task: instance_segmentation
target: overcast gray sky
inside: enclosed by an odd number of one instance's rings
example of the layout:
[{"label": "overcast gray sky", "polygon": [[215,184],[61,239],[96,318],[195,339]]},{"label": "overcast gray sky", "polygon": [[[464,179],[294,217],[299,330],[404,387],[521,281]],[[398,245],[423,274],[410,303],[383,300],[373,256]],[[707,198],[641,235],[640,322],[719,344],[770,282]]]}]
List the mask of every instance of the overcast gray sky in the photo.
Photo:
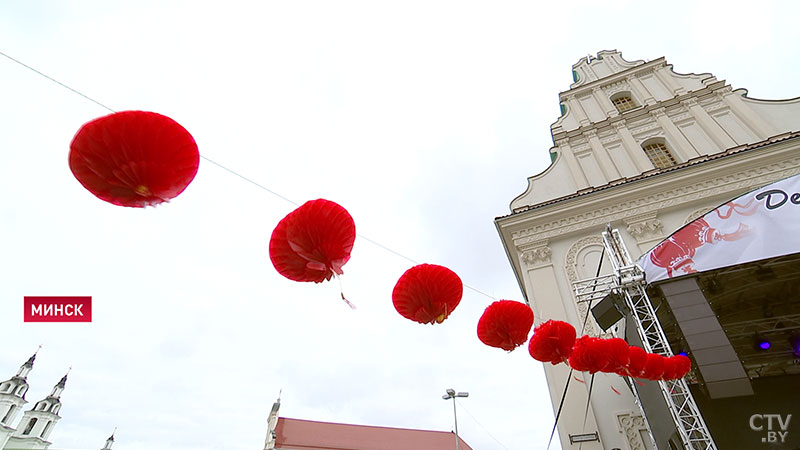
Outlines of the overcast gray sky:
[{"label": "overcast gray sky", "polygon": [[[358,232],[414,260],[449,266],[468,284],[496,298],[523,300],[492,221],[509,212],[508,203],[526,188],[526,178],[547,168],[551,143],[549,126],[559,115],[558,92],[569,89],[572,64],[588,53],[618,48],[628,60],[666,58],[678,72],[709,72],[760,99],[798,97],[798,2],[724,2],[495,2],[155,1],[118,2],[98,1],[8,1],[0,3],[0,49],[117,110],[144,109],[170,116],[195,135],[201,154],[298,202],[324,197],[345,206],[355,219]],[[273,228],[294,206],[204,161],[190,188],[169,204],[143,210],[116,207],[94,198],[75,180],[66,164],[69,142],[82,124],[108,111],[6,59],[0,57],[0,185],[4,194],[0,217],[0,379],[10,377],[39,344],[43,346],[29,379],[31,403],[45,396],[69,366],[73,366],[63,399],[62,418],[51,436],[55,448],[98,448],[117,426],[117,450],[261,449],[270,405],[283,388],[282,416],[303,419],[451,431],[452,407],[440,398],[447,387],[471,392],[459,405],[459,431],[475,450],[544,449],[553,418],[542,369],[522,348],[510,354],[483,346],[475,335],[477,319],[492,299],[467,289],[460,307],[442,325],[424,326],[403,319],[391,306],[391,289],[410,262],[359,238],[342,279],[346,295],[359,307],[353,312],[339,299],[338,284],[299,284],[280,277],[268,261],[267,243]],[[34,324],[21,321],[25,295],[92,295],[95,315],[91,324]]]}]

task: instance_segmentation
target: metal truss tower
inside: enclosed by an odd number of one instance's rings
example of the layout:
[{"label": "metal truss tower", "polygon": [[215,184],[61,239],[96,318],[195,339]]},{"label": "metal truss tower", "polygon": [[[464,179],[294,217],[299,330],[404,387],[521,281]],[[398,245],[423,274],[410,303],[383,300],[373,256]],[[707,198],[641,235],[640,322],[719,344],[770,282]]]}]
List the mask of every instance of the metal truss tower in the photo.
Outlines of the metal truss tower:
[{"label": "metal truss tower", "polygon": [[[587,302],[590,310],[592,301],[601,299],[614,291],[624,298],[643,344],[644,350],[668,357],[673,355],[665,334],[646,291],[646,283],[643,272],[632,260],[617,230],[608,229],[602,234],[606,253],[613,267],[613,274],[576,282],[574,286],[577,300],[581,302]],[[677,380],[657,381],[684,446],[685,450],[718,450],[702,417],[686,382],[682,378]],[[643,407],[634,383],[633,387],[639,406]]]}]

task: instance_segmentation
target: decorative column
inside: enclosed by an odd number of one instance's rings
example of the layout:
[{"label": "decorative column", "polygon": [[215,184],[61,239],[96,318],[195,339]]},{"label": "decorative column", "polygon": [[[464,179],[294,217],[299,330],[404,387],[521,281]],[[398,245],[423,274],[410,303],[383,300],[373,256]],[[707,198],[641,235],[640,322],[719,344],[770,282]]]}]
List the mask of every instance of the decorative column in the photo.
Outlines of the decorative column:
[{"label": "decorative column", "polygon": [[567,139],[556,140],[556,143],[559,153],[563,155],[574,180],[578,190],[584,189],[589,187],[588,181],[573,153],[572,149],[569,144]]},{"label": "decorative column", "polygon": [[697,151],[680,131],[666,114],[665,108],[662,107],[651,111],[651,114],[659,124],[671,143],[676,147],[674,149],[682,163],[700,155]]},{"label": "decorative column", "polygon": [[637,93],[642,100],[645,105],[655,104],[657,102],[641,81],[634,75],[630,75],[626,77],[632,90]]},{"label": "decorative column", "polygon": [[567,100],[570,109],[575,113],[578,120],[581,126],[586,126],[590,124],[590,122],[587,115],[579,101],[575,96],[570,96]]},{"label": "decorative column", "polygon": [[752,129],[759,138],[763,140],[776,135],[777,131],[770,124],[765,121],[757,114],[750,109],[743,101],[739,95],[734,95],[729,85],[715,92],[737,117],[738,116],[745,125]]},{"label": "decorative column", "polygon": [[600,87],[595,87],[591,90],[595,99],[604,111],[607,117],[615,117],[619,115],[619,112],[605,93]]},{"label": "decorative column", "polygon": [[679,96],[686,93],[686,89],[682,86],[676,83],[672,75],[672,71],[664,65],[655,69],[654,73],[675,96]]},{"label": "decorative column", "polygon": [[645,172],[654,168],[653,164],[646,156],[642,148],[638,144],[623,119],[619,121],[614,122],[613,125],[621,139],[622,143],[628,154],[640,172]]},{"label": "decorative column", "polygon": [[680,102],[686,107],[702,128],[712,139],[718,147],[720,152],[730,148],[735,147],[737,144],[724,130],[697,102],[695,98],[690,98]]},{"label": "decorative column", "polygon": [[621,178],[620,174],[614,165],[609,155],[597,136],[597,132],[592,129],[584,133],[589,142],[591,147],[604,174],[605,179],[607,182]]}]

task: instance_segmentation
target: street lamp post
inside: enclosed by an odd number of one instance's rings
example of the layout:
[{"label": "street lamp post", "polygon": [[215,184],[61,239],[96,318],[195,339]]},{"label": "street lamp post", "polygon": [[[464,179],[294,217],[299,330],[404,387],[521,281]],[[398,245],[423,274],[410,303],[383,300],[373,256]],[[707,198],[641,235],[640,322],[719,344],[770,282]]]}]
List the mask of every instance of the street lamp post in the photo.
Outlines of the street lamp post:
[{"label": "street lamp post", "polygon": [[456,391],[452,389],[447,389],[446,394],[441,397],[445,400],[453,399],[454,418],[455,434],[456,446],[456,450],[460,450],[458,431],[457,422],[456,405],[455,401],[456,397],[468,397],[469,393],[467,392],[460,392],[456,393]]}]

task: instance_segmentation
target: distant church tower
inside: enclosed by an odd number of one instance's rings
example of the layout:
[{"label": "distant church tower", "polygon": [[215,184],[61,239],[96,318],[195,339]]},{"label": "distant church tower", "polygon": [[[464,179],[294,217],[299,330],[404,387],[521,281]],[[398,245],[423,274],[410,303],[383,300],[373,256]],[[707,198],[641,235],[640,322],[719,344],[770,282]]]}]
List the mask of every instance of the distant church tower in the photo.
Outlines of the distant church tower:
[{"label": "distant church tower", "polygon": [[0,449],[4,448],[14,431],[13,424],[19,412],[26,403],[25,395],[29,387],[27,381],[27,375],[32,370],[36,354],[35,352],[20,368],[15,376],[7,380],[0,383]]},{"label": "distant church tower", "polygon": [[114,442],[114,438],[115,432],[106,440],[106,442],[104,446],[101,450],[111,450]]},{"label": "distant church tower", "polygon": [[278,415],[280,407],[280,394],[278,398],[273,405],[268,418],[268,424],[267,437],[266,435],[264,450],[271,450],[275,449],[276,435],[276,430],[278,419]]},{"label": "distant church tower", "polygon": [[[572,283],[596,277],[603,249],[601,235],[607,223],[618,229],[634,259],[682,226],[723,203],[757,187],[800,173],[800,98],[770,102],[747,97],[745,89],[735,89],[710,74],[680,74],[663,57],[650,61],[626,61],[618,51],[601,51],[594,57],[582,57],[573,67],[573,84],[560,97],[562,116],[550,127],[555,146],[550,149],[552,164],[540,174],[529,177],[527,190],[510,202],[511,213],[495,221],[516,278],[539,323],[551,319],[567,321],[581,331],[588,310],[586,303],[577,303]],[[619,376],[599,373],[594,378],[590,405],[586,408],[591,377],[586,373],[574,372],[558,428],[563,449],[577,448],[578,439],[582,450],[648,449],[652,447],[642,415],[626,382]],[[558,406],[571,370],[565,364],[544,366],[554,411]],[[625,335],[621,324],[603,331],[590,314],[582,335]],[[611,273],[609,262],[605,260],[601,275]],[[670,448],[663,441],[658,448]]]},{"label": "distant church tower", "polygon": [[32,409],[25,412],[21,421],[14,434],[8,441],[8,447],[15,449],[47,449],[52,444],[47,440],[55,425],[61,417],[58,414],[61,407],[60,395],[64,390],[68,375],[64,375],[60,381],[54,386],[50,394],[45,398],[37,402]]}]

